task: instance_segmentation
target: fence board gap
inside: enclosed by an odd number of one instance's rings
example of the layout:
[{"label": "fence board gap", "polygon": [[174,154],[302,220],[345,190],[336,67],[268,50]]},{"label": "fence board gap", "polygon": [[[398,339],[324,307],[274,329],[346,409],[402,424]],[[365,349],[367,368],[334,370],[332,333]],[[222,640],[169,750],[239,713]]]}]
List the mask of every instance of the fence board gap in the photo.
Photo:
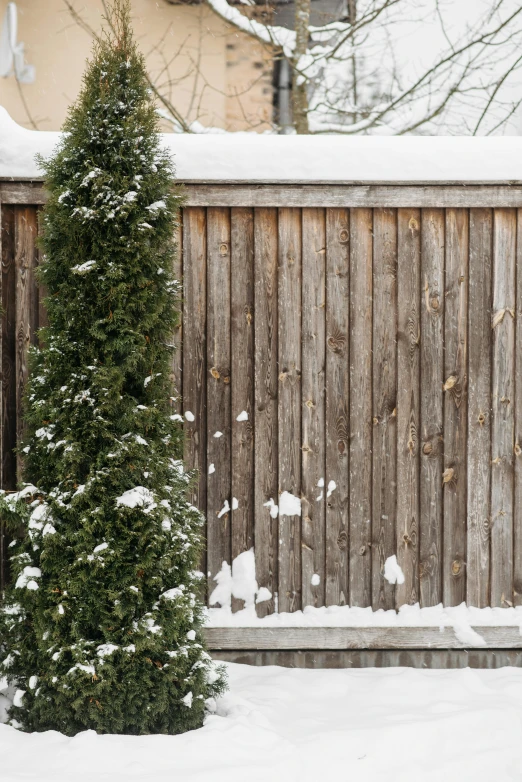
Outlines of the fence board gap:
[{"label": "fence board gap", "polygon": [[349,369],[349,211],[345,209],[326,209],[326,216],[326,445],[326,464],[325,485],[333,480],[337,487],[326,503],[326,591],[325,595],[326,605],[343,605],[348,603],[349,595]]},{"label": "fence board gap", "polygon": [[[279,505],[281,505],[281,493],[287,492],[300,499],[301,495],[301,305],[302,261],[301,210],[281,208],[279,212],[279,265],[278,336],[279,370],[278,414],[279,472]],[[296,515],[283,515],[279,515],[279,588],[278,603],[280,611],[294,611],[302,608],[301,591],[301,517]]]},{"label": "fence board gap", "polygon": [[421,217],[419,209],[398,209],[398,250],[397,269],[398,331],[397,364],[398,385],[397,394],[397,558],[404,574],[404,583],[396,587],[396,606],[419,602],[419,479],[420,475],[419,452],[420,422],[420,292],[420,243]]},{"label": "fence board gap", "polygon": [[[255,364],[254,347],[254,221],[253,210],[249,208],[233,208],[231,212],[231,447],[231,560],[254,546],[254,368]],[[231,606],[234,611],[244,607],[244,602],[233,597]]]},{"label": "fence board gap", "polygon": [[396,552],[396,494],[397,352],[396,344],[397,320],[397,210],[385,209],[375,209],[373,220],[374,247],[373,254],[373,421],[372,517],[372,609],[392,609],[395,604],[395,589],[384,577],[385,561]]},{"label": "fence board gap", "polygon": [[325,599],[325,506],[331,497],[333,484],[325,484],[325,370],[326,240],[325,213],[323,209],[305,208],[302,213],[302,404],[301,412],[302,426],[302,595],[303,605],[323,606]]},{"label": "fence board gap", "polygon": [[278,503],[278,297],[278,214],[275,208],[256,208],[254,214],[255,286],[255,426],[254,446],[255,450],[255,495],[254,518],[256,577],[260,588],[267,588],[272,597],[257,604],[257,614],[261,617],[274,612],[276,595],[278,588],[278,517],[269,511]]},{"label": "fence board gap", "polygon": [[173,259],[172,270],[174,279],[178,282],[179,288],[177,305],[179,313],[179,319],[172,336],[172,342],[174,346],[174,350],[172,356],[172,384],[173,388],[172,413],[182,414],[182,372],[183,360],[182,353],[183,297],[182,293],[183,289],[183,263],[182,259],[183,253],[183,238],[182,215],[180,215],[179,222],[175,230],[175,253]]},{"label": "fence board gap", "polygon": [[466,510],[467,496],[466,473],[467,411],[468,291],[469,224],[469,211],[462,209],[447,209],[446,214],[446,246],[444,336],[444,398],[443,545],[443,586],[442,597],[445,605],[458,605],[466,600]]},{"label": "fence board gap", "polygon": [[491,525],[491,605],[496,606],[510,606],[513,600],[513,522],[515,389],[514,385],[515,367],[515,322],[516,211],[512,209],[497,209],[494,215],[492,343],[492,376]]},{"label": "fence board gap", "polygon": [[352,209],[350,213],[350,466],[350,561],[349,569],[350,587],[350,604],[356,606],[371,606],[371,539],[372,445],[372,277],[373,245],[372,241],[373,215],[370,209]]}]

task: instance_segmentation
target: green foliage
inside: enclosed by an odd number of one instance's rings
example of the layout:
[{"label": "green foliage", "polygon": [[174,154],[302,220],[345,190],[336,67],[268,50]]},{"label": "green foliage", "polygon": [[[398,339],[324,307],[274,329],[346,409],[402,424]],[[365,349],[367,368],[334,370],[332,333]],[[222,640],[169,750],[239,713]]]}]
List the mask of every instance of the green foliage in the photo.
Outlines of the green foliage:
[{"label": "green foliage", "polygon": [[177,284],[172,277],[173,231],[181,197],[172,188],[173,170],[169,156],[160,149],[155,111],[148,92],[143,61],[131,37],[128,1],[116,0],[111,8],[109,32],[95,47],[79,99],[68,115],[61,143],[50,160],[44,162],[50,195],[43,221],[41,281],[46,287],[49,327],[43,332],[43,349],[34,351],[27,399],[24,490],[2,500],[5,513],[23,519],[25,534],[15,545],[12,561],[15,578],[1,618],[7,633],[6,656],[0,670],[26,694],[17,696],[10,718],[25,730],[58,730],[70,736],[83,729],[117,733],[176,733],[201,726],[207,700],[224,689],[223,672],[215,667],[202,646],[197,564],[202,542],[202,516],[187,501],[188,478],[179,460],[180,428],[171,408],[171,335],[176,322]]}]

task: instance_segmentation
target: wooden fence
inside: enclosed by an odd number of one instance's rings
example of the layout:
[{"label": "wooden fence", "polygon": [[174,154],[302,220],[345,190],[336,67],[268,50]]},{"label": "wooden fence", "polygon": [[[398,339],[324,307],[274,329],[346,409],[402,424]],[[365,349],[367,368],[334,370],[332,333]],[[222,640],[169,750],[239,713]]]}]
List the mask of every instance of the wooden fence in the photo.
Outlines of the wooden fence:
[{"label": "wooden fence", "polygon": [[[307,605],[347,604],[388,609],[408,602],[505,606],[522,604],[522,274],[522,193],[520,187],[318,186],[211,186],[191,184],[182,226],[183,323],[174,375],[183,398],[182,411],[192,411],[195,421],[186,423],[186,460],[200,472],[193,499],[207,515],[209,591],[222,564],[254,546],[258,584],[269,589],[274,598],[258,605],[258,613],[296,610]],[[2,203],[2,487],[14,488],[17,464],[11,452],[21,425],[20,400],[27,373],[26,349],[43,317],[32,272],[35,263],[36,208],[45,199],[40,185],[4,183],[0,188]],[[301,500],[302,516],[273,516],[267,503],[277,503],[285,490]],[[383,575],[385,560],[395,553],[405,575],[404,585],[391,586]]]}]

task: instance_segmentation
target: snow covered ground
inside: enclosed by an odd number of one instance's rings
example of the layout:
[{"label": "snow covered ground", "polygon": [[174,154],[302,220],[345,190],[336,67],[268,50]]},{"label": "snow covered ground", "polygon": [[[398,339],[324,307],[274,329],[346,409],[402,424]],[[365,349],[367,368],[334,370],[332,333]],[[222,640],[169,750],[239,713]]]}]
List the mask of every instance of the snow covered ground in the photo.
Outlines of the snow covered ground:
[{"label": "snow covered ground", "polygon": [[229,663],[230,692],[218,701],[216,714],[209,716],[203,729],[179,736],[115,737],[86,732],[70,739],[57,733],[25,734],[0,724],[0,777],[3,782],[92,782],[132,782],[282,782],[322,782],[326,780],[357,782],[504,782],[522,779],[522,669],[508,668],[493,670],[419,670],[399,668],[348,670],[306,670],[272,667],[258,668]]}]

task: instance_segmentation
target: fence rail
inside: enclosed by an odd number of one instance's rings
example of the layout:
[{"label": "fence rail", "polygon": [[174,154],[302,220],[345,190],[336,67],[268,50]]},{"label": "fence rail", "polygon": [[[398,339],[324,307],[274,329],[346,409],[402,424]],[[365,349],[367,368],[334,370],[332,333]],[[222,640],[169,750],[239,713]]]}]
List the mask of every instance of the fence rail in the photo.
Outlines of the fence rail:
[{"label": "fence rail", "polygon": [[[184,279],[183,324],[176,338],[180,347],[172,374],[195,421],[186,423],[186,461],[200,472],[193,499],[207,515],[207,568],[209,592],[222,565],[254,546],[258,585],[269,588],[273,599],[259,604],[257,612],[292,611],[307,605],[349,604],[384,609],[411,602],[505,606],[522,604],[522,285],[522,190],[507,186],[459,187],[352,186],[320,187],[219,187],[191,184],[181,232],[182,254],[177,271]],[[2,206],[2,289],[1,482],[5,489],[16,485],[16,460],[12,450],[22,423],[20,401],[27,374],[26,350],[44,317],[34,277],[37,205],[46,199],[39,183],[0,183]],[[269,513],[285,490],[301,500],[301,517]],[[404,584],[393,586],[383,577],[384,562],[395,553],[405,575]]]}]

